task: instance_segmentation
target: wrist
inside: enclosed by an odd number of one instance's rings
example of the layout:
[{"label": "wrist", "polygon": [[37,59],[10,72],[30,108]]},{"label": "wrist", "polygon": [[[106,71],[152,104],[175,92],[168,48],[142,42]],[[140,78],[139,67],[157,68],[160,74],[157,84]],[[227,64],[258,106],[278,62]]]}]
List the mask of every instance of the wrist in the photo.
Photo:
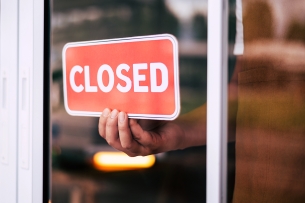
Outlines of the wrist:
[{"label": "wrist", "polygon": [[202,146],[206,144],[206,134],[205,129],[206,131],[205,125],[190,125],[190,123],[177,123],[177,127],[178,125],[180,130],[179,134],[180,136],[179,142],[180,141],[178,145],[180,147],[177,149],[184,149],[189,147],[198,146]]}]

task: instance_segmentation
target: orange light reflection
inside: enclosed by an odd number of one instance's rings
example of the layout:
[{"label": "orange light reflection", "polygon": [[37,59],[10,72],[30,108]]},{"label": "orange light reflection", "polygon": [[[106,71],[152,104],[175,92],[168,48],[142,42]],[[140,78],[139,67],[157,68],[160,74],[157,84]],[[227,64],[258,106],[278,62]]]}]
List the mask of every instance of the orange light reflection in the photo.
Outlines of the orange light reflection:
[{"label": "orange light reflection", "polygon": [[144,157],[140,156],[134,157],[130,157],[124,153],[122,152],[98,152],[94,155],[93,159],[93,163],[95,168],[99,170],[106,171],[115,171],[130,170],[146,168],[149,168],[153,166],[155,162],[155,156],[153,155],[146,156]]}]

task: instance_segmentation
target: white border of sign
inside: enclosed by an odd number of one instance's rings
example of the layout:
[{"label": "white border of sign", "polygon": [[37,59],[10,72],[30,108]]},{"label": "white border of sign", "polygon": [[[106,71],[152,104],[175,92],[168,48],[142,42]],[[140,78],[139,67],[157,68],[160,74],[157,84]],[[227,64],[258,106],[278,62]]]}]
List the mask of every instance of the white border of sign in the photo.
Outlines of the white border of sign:
[{"label": "white border of sign", "polygon": [[76,111],[69,109],[67,102],[67,95],[66,88],[67,90],[66,83],[67,83],[66,78],[66,65],[65,67],[66,61],[65,54],[67,49],[71,47],[76,47],[92,45],[111,44],[129,42],[136,42],[145,41],[160,40],[167,39],[171,41],[173,45],[174,64],[174,68],[175,102],[176,107],[174,113],[170,115],[146,114],[128,114],[128,118],[144,119],[167,120],[173,120],[177,118],[180,112],[180,101],[179,78],[179,72],[178,49],[178,44],[177,40],[173,35],[167,34],[161,34],[159,35],[155,35],[141,36],[125,38],[119,38],[103,40],[85,41],[79,42],[75,42],[67,43],[64,47],[62,52],[63,74],[63,80],[64,102],[65,108],[68,113],[73,116],[88,116],[99,117],[102,112],[80,111]]}]

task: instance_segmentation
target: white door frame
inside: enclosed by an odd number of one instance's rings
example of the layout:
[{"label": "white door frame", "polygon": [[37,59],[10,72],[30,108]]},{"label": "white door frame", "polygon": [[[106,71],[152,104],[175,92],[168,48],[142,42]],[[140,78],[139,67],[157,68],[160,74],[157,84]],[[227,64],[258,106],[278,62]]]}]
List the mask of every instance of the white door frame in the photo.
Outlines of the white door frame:
[{"label": "white door frame", "polygon": [[227,203],[227,131],[227,109],[228,71],[228,24],[228,0],[212,0],[208,2],[208,52],[207,56],[208,60],[207,81],[207,132],[207,183],[206,187],[207,201],[209,203]]},{"label": "white door frame", "polygon": [[1,1],[0,21],[0,97],[1,102],[0,115],[0,155],[1,159],[0,164],[0,197],[1,201],[10,203],[11,202],[16,202],[17,192],[17,120],[18,116],[17,107],[18,81],[17,83],[18,61],[18,6],[18,0],[12,0],[10,1]]},{"label": "white door frame", "polygon": [[[49,124],[49,119],[43,115],[49,114],[49,97],[44,93],[49,87],[49,82],[46,78],[49,70],[44,69],[48,65],[49,55],[46,50],[46,37],[50,38],[48,29],[46,30],[46,5],[42,0],[27,0],[21,4],[18,0],[12,0],[8,1],[2,0],[0,7],[0,84],[0,123],[1,127],[0,136],[0,200],[7,203],[26,202],[40,203],[48,201],[49,195],[48,190],[50,186],[46,185],[50,171],[49,156],[49,141],[46,135],[50,129]],[[211,203],[220,202],[226,202],[227,156],[227,57],[227,18],[228,2],[224,0],[213,0],[208,2],[208,73],[207,106],[207,202]],[[22,28],[22,21],[29,22],[32,30],[28,31]],[[28,106],[29,110],[25,113],[22,105],[24,101],[29,101]],[[28,6],[33,10],[33,15],[27,15],[27,11],[22,9]],[[18,84],[28,84],[23,82],[25,76],[30,87],[24,88]],[[31,41],[30,48],[26,51],[22,48]],[[27,38],[19,34],[24,33],[30,37],[30,41],[26,43]],[[25,61],[30,65],[25,67],[19,61]],[[29,132],[28,136],[22,138],[24,131]],[[23,78],[22,71],[28,69]],[[30,120],[24,124],[22,122],[26,118]],[[22,139],[28,140],[23,143]],[[24,14],[27,18],[23,19]]]},{"label": "white door frame", "polygon": [[1,0],[0,35],[0,121],[1,128],[0,135],[0,201],[7,203],[35,203],[48,202],[50,195],[49,189],[50,159],[49,134],[50,129],[49,86],[50,81],[49,66],[49,45],[50,33],[48,28],[49,24],[49,2],[38,0]]}]

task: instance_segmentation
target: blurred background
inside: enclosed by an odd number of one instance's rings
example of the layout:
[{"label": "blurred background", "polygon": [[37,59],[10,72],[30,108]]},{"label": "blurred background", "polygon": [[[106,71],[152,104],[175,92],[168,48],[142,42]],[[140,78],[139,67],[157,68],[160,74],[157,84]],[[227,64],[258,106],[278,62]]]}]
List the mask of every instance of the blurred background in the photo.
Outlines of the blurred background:
[{"label": "blurred background", "polygon": [[[173,203],[177,202],[194,203],[205,202],[206,178],[206,150],[204,146],[169,152],[155,155],[141,159],[130,159],[113,149],[99,136],[97,126],[99,118],[81,117],[73,117],[67,114],[63,104],[62,71],[62,49],[66,43],[79,41],[98,40],[146,35],[169,33],[177,37],[179,45],[180,91],[181,97],[181,114],[185,114],[206,102],[207,64],[207,0],[72,0],[53,0],[51,31],[52,35],[51,59],[52,83],[51,87],[52,121],[52,203],[93,203],[97,202],[116,203]],[[289,1],[281,0],[275,1],[269,0],[257,5],[272,17],[272,26],[264,39],[276,39],[262,42],[254,40],[253,47],[259,47],[247,55],[247,60],[257,60],[262,54],[270,59],[278,60],[278,53],[267,50],[282,50],[285,56],[289,54],[302,64],[301,56],[292,50],[304,50],[305,36],[305,29],[304,4],[303,0],[295,0],[292,5]],[[234,69],[235,58],[232,53],[235,36],[235,0],[230,0],[229,25],[229,52],[228,61],[230,78]],[[229,179],[228,194],[231,198],[234,185],[235,163],[235,146],[232,142],[229,146]],[[255,22],[252,26],[258,28],[266,26],[259,16],[251,16],[246,9],[244,15],[245,19],[252,19],[251,22]],[[247,36],[248,39],[256,39],[261,30],[252,31],[253,36]],[[106,162],[107,158],[124,164],[112,165]],[[248,0],[246,4],[255,6],[255,1]],[[281,42],[290,42],[285,45]],[[290,61],[285,61],[289,66]]]},{"label": "blurred background", "polygon": [[[155,155],[143,158],[144,160],[129,159],[113,149],[98,134],[98,118],[82,117],[73,117],[67,114],[63,104],[62,71],[62,47],[69,42],[95,40],[169,33],[177,37],[179,45],[180,82],[182,114],[188,112],[206,102],[206,84],[207,48],[206,44],[207,32],[207,0],[201,0],[81,0],[67,1],[53,0],[52,21],[52,36],[51,65],[53,81],[51,90],[52,110],[53,151],[52,156],[52,202],[57,203],[77,203],[81,202],[90,203],[98,202],[125,203],[140,203],[201,202],[205,202],[205,147],[198,147]],[[116,160],[123,164],[109,166],[102,160],[105,155],[112,161]]]}]

